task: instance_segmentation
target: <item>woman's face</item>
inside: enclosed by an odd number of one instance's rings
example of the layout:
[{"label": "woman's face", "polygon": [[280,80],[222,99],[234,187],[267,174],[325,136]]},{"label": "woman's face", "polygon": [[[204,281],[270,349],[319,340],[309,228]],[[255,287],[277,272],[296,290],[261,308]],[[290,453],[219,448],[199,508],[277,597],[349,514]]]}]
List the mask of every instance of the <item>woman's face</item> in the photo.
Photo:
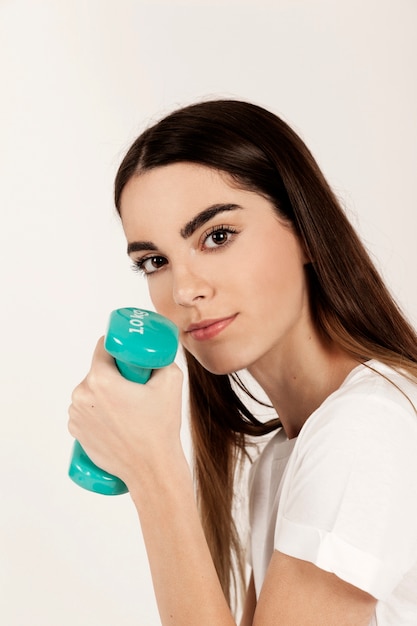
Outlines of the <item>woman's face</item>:
[{"label": "woman's face", "polygon": [[264,362],[267,367],[279,353],[285,360],[285,354],[300,347],[300,342],[307,341],[311,328],[304,265],[307,260],[291,228],[280,221],[270,202],[256,193],[236,188],[225,174],[207,167],[186,163],[179,163],[153,169],[131,179],[123,191],[121,202],[121,217],[128,244],[128,252],[133,262],[146,274],[151,298],[156,311],[173,321],[179,328],[181,344],[209,371],[219,374],[229,373]]}]

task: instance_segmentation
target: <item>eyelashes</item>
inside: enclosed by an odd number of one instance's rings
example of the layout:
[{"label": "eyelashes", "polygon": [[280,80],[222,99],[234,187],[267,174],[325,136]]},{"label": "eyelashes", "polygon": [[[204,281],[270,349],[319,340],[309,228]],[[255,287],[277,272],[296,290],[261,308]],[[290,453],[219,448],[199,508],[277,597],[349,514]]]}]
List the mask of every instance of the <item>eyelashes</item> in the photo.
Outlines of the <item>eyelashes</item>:
[{"label": "eyelashes", "polygon": [[154,273],[162,268],[167,262],[166,258],[157,254],[152,256],[144,257],[145,258],[135,260],[133,263],[132,268],[133,271],[142,273],[142,275],[148,275]]},{"label": "eyelashes", "polygon": [[[240,232],[233,227],[224,225],[218,225],[212,227],[202,234],[198,248],[202,251],[214,252],[227,246],[231,243],[234,237]],[[167,258],[161,255],[153,254],[133,261],[132,270],[146,276],[159,272],[168,262]]]},{"label": "eyelashes", "polygon": [[[230,226],[221,225],[215,226],[206,231],[202,237],[203,243],[207,248],[212,250],[216,248],[223,247],[230,243],[234,234],[235,236],[238,232],[236,229]],[[210,237],[211,239],[210,245],[208,245]]]}]

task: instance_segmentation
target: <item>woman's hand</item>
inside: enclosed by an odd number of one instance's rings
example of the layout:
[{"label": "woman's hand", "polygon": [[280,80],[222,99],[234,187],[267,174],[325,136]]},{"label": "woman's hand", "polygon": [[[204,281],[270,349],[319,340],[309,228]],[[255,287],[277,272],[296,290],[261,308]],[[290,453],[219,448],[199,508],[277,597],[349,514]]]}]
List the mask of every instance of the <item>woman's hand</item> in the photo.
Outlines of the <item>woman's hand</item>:
[{"label": "woman's hand", "polygon": [[163,462],[167,455],[180,446],[181,401],[182,395],[182,371],[174,364],[153,372],[149,381],[144,385],[126,380],[119,372],[113,358],[104,350],[104,338],[98,341],[94,354],[90,371],[84,380],[75,389],[72,396],[72,403],[69,409],[69,431],[81,444],[93,462],[104,470],[121,478],[127,485],[143,473],[149,471]]}]

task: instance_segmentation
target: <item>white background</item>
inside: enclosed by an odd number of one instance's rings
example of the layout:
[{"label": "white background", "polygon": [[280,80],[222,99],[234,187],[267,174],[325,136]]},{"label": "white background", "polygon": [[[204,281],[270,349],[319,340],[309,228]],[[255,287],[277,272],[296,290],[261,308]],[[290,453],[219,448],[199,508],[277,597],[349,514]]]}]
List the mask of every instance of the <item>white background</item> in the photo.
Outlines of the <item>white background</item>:
[{"label": "white background", "polygon": [[417,0],[221,0],[213,1],[79,0],[0,0],[0,71],[1,330],[0,551],[0,623],[11,626],[151,626],[159,624],[140,529],[129,497],[107,498],[81,490],[66,477],[72,442],[66,427],[71,390],[86,373],[97,337],[104,333],[109,311],[120,306],[149,306],[144,283],[129,270],[122,233],[112,205],[113,176],[126,148],[146,125],[176,107],[209,96],[249,99],[282,115],[301,134],[314,153],[408,316],[417,321],[415,205],[417,153]]}]

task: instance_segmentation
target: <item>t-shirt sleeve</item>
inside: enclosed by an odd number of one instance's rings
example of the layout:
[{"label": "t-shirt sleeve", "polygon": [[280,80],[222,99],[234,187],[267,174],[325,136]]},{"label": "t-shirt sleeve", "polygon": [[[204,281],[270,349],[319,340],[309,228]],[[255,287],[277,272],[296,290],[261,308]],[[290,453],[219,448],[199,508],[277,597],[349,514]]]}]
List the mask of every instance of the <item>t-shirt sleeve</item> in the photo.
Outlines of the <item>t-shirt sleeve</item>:
[{"label": "t-shirt sleeve", "polygon": [[310,562],[382,600],[388,596],[417,561],[417,414],[390,399],[379,399],[365,394],[349,397],[342,397],[326,404],[317,416],[313,414],[301,431],[286,473],[275,529],[274,547],[281,552]]}]

